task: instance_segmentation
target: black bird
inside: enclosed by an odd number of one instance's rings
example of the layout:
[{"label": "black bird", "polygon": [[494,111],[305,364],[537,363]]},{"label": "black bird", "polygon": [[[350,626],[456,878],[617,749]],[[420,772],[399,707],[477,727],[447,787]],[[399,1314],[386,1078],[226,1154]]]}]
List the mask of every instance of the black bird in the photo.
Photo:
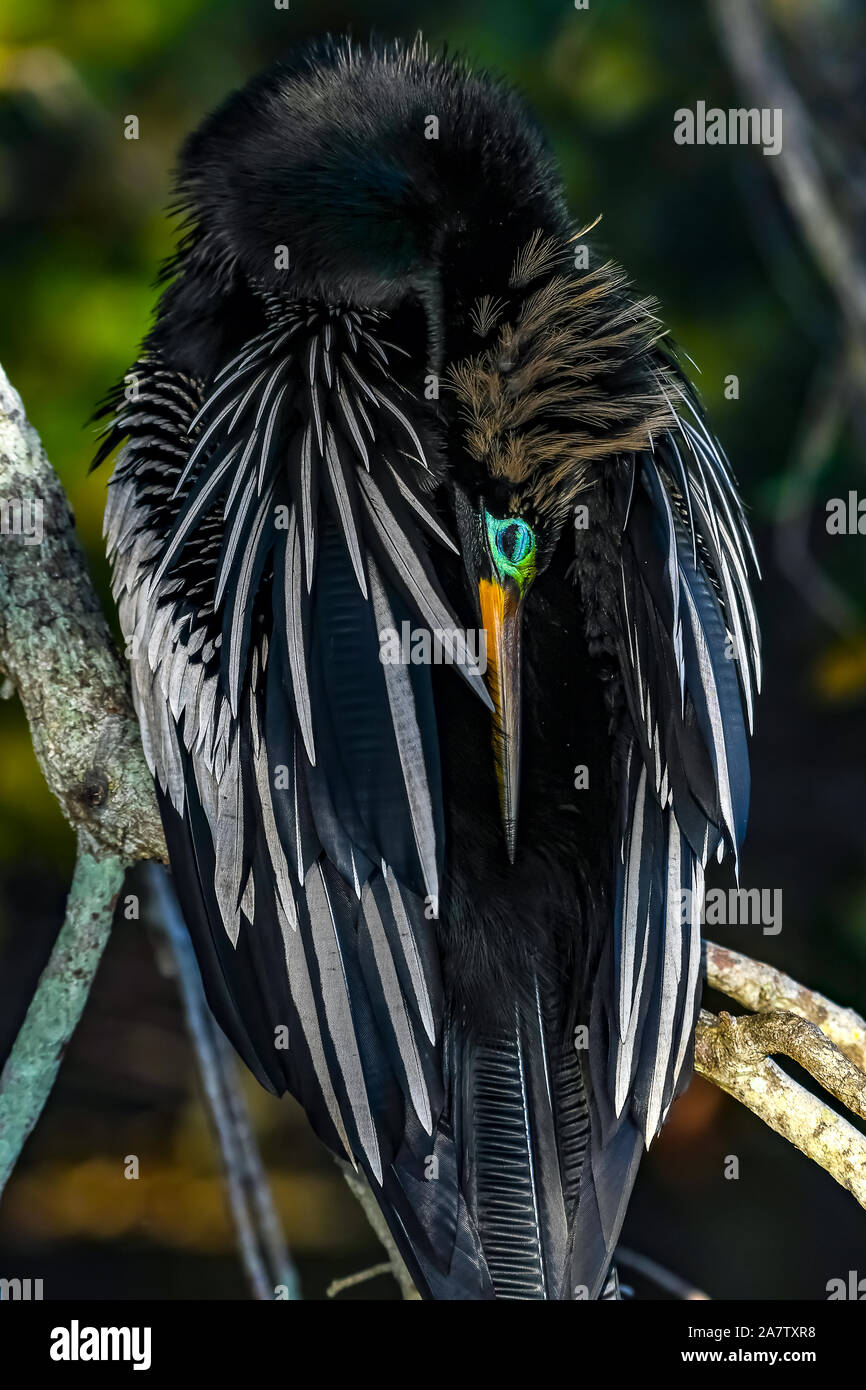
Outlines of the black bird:
[{"label": "black bird", "polygon": [[567,213],[561,184],[541,136],[510,89],[426,48],[325,42],[259,76],[225,102],[184,144],[177,183],[184,229],[142,354],[104,406],[111,416],[99,458],[126,439],[110,485],[106,533],[146,754],[155,777],[174,875],[215,1016],[263,1085],[298,1097],[324,1144],[365,1173],[422,1296],[443,1299],[570,1299],[616,1295],[612,1257],[639,1159],[689,1075],[700,978],[700,907],[707,860],[736,854],[745,829],[749,784],[745,724],[759,679],[759,641],[749,583],[755,555],[729,468],[653,309]]}]

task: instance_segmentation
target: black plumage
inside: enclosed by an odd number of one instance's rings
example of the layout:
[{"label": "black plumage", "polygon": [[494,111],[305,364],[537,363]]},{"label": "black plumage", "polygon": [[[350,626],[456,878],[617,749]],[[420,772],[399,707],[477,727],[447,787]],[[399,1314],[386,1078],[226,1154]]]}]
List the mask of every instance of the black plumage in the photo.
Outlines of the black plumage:
[{"label": "black plumage", "polygon": [[[759,678],[759,643],[748,578],[755,558],[729,469],[655,315],[570,218],[544,142],[510,90],[426,49],[325,43],[255,79],[206,121],[182,149],[177,202],[187,221],[152,328],[131,371],[110,398],[101,458],[126,440],[111,481],[106,532],[146,752],[156,781],[173,870],[215,1015],[263,1085],[298,1096],[323,1142],[364,1170],[422,1294],[436,1298],[580,1298],[613,1289],[612,1256],[639,1158],[687,1078],[699,991],[700,905],[708,857],[739,849],[749,800],[746,731]],[[386,659],[386,644],[407,630],[422,660]],[[484,630],[486,666],[470,639]]]}]

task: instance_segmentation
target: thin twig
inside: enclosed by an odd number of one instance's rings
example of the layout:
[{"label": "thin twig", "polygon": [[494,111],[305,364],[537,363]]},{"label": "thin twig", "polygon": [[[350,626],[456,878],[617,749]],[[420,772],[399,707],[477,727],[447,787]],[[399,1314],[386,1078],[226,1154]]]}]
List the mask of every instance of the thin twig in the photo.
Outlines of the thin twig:
[{"label": "thin twig", "polygon": [[277,1287],[285,1290],[288,1299],[300,1298],[299,1281],[287,1247],[241,1091],[234,1052],[215,1023],[207,1003],[194,951],[166,870],[152,864],[148,877],[157,907],[158,924],[171,948],[189,1033],[193,1041],[211,1122],[221,1155],[229,1204],[237,1234],[239,1250],[255,1298],[273,1301]]},{"label": "thin twig", "polygon": [[815,374],[795,437],[791,460],[784,471],[785,489],[780,501],[774,532],[774,546],[777,563],[806,604],[840,635],[848,635],[857,628],[858,618],[856,606],[821,567],[810,550],[809,535],[815,486],[828,462],[843,426],[848,407],[849,377],[845,360],[837,355],[828,366],[822,365]]},{"label": "thin twig", "polygon": [[617,1246],[614,1262],[618,1268],[628,1269],[651,1282],[677,1299],[688,1301],[709,1301],[709,1295],[690,1283],[679,1275],[667,1269],[649,1257],[622,1246]]},{"label": "thin twig", "polygon": [[809,248],[835,298],[842,319],[862,346],[866,344],[866,267],[858,253],[856,242],[834,205],[813,146],[809,115],[773,50],[761,5],[754,0],[710,0],[710,9],[731,67],[751,104],[783,110],[782,146],[779,153],[767,161],[778,179],[780,188]]},{"label": "thin twig", "polygon": [[337,1159],[337,1164],[341,1171],[347,1184],[364,1211],[370,1225],[386,1252],[390,1271],[400,1287],[404,1300],[414,1300],[420,1298],[410,1274],[397,1248],[377,1201],[363,1175],[355,1170],[349,1164]]},{"label": "thin twig", "polygon": [[393,1270],[390,1262],[385,1262],[349,1276],[342,1277],[331,1282],[326,1291],[326,1295],[329,1299],[337,1296],[347,1289],[358,1286],[375,1278],[384,1275],[393,1275]]},{"label": "thin twig", "polygon": [[302,1298],[299,1275],[289,1251],[280,1217],[275,1204],[272,1190],[256,1138],[238,1074],[238,1058],[232,1046],[214,1022],[213,1029],[222,1061],[226,1098],[231,1122],[236,1136],[241,1177],[260,1245],[270,1274],[271,1298],[275,1289],[283,1290],[283,1298],[294,1301]]}]

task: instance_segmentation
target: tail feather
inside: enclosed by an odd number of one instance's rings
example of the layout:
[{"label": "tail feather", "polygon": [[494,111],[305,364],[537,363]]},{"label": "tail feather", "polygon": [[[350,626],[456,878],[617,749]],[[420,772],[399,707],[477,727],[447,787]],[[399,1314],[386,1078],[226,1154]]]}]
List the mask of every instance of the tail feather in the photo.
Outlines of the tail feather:
[{"label": "tail feather", "polygon": [[443,1038],[447,1103],[431,1138],[412,1116],[403,1143],[376,1190],[386,1219],[422,1297],[443,1300],[547,1300],[608,1299],[620,1296],[612,1259],[642,1149],[641,1134],[627,1118],[612,1132],[603,1128],[580,1057],[563,1030],[560,1012],[545,1003],[538,991],[534,1006],[515,1003],[513,1027],[478,1038],[452,1021]]},{"label": "tail feather", "polygon": [[452,1130],[446,1121],[441,1121],[431,1140],[418,1126],[410,1127],[406,1141],[385,1175],[381,1190],[373,1185],[394,1238],[422,1298],[437,1300],[492,1300],[495,1295],[475,1223],[470,1216],[460,1184],[458,1154]]},{"label": "tail feather", "polygon": [[[566,1300],[587,1296],[581,1285],[592,1284],[592,1298],[601,1296],[610,1272],[612,1246],[607,1238],[616,1224],[608,1218],[607,1182],[615,1182],[620,1163],[625,1165],[627,1192],[632,1184],[631,1154],[618,1150],[598,1166],[602,1195],[596,1194],[590,1142],[591,1104],[579,1058],[563,1025],[562,1013],[536,989],[534,1008],[523,1002],[515,1005],[513,1028],[476,1039],[452,1025],[446,1045],[451,1079],[451,1101],[460,1184],[496,1298]],[[577,1232],[587,1248],[577,1260],[574,1253]],[[588,1205],[587,1219],[581,1224],[579,1213],[581,1202]]]},{"label": "tail feather", "polygon": [[605,1289],[611,1273],[613,1257],[643,1149],[643,1138],[636,1124],[627,1117],[615,1132],[603,1139],[601,1126],[596,1115],[591,1126],[592,1139],[582,1173],[577,1211],[572,1233],[571,1272],[572,1297],[595,1299],[607,1296]]},{"label": "tail feather", "polygon": [[560,1184],[551,1099],[539,1086],[539,1058],[528,1050],[525,1030],[518,1019],[512,1034],[484,1040],[472,1048],[465,1097],[471,1116],[472,1202],[482,1244],[498,1298],[521,1299],[555,1297],[567,1228]]}]

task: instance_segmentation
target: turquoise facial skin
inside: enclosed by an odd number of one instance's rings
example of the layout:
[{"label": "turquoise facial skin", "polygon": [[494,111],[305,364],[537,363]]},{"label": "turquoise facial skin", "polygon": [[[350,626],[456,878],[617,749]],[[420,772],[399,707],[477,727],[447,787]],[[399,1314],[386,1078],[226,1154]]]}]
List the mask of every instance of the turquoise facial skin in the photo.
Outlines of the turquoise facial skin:
[{"label": "turquoise facial skin", "polygon": [[490,553],[501,581],[508,577],[515,581],[522,595],[535,575],[536,567],[536,539],[532,528],[520,517],[495,518],[485,511],[484,516]]}]

